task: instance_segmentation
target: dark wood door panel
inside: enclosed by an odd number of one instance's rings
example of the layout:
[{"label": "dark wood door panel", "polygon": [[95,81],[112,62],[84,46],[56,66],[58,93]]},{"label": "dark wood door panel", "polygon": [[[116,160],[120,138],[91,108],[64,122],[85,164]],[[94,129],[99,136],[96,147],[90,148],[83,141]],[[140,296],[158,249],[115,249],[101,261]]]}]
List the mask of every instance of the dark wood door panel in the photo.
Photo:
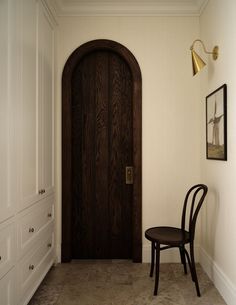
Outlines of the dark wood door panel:
[{"label": "dark wood door panel", "polygon": [[96,51],[83,58],[74,72],[72,84],[73,91],[72,124],[72,175],[73,224],[73,258],[131,258],[132,232],[132,185],[125,185],[125,167],[132,164],[132,80],[130,71],[126,63],[121,57],[114,53],[106,51]]},{"label": "dark wood door panel", "polygon": [[110,56],[110,64],[109,68],[110,82],[110,119],[111,123],[110,128],[110,185],[109,196],[111,219],[111,246],[112,256],[115,258],[130,258],[132,255],[131,251],[132,247],[132,193],[133,189],[132,185],[127,185],[125,181],[125,167],[133,164],[132,125],[132,77],[129,69],[126,63],[118,56],[112,53]]},{"label": "dark wood door panel", "polygon": [[108,65],[109,63],[107,53],[98,51],[94,53],[95,61],[95,85],[94,83],[95,91],[95,116],[94,120],[95,136],[91,141],[94,141],[95,155],[94,154],[95,170],[95,189],[94,212],[95,210],[93,221],[94,243],[94,258],[110,258],[110,230],[109,207],[108,195],[107,192],[109,180],[108,181],[109,161],[108,154],[109,156],[108,137],[109,130],[108,121],[108,104],[109,100],[108,89]]},{"label": "dark wood door panel", "polygon": [[[80,131],[73,134],[77,141],[73,141],[76,147],[72,143],[73,151],[75,152],[72,156],[72,166],[74,173],[72,177],[73,184],[72,197],[74,209],[72,229],[74,233],[72,240],[73,242],[73,254],[74,258],[106,258],[109,254],[107,245],[109,240],[108,213],[108,197],[106,196],[108,180],[107,174],[108,168],[108,156],[107,125],[108,121],[107,104],[108,99],[107,80],[107,72],[108,63],[107,58],[96,52],[84,58],[79,64],[73,76],[73,89],[75,103],[80,111],[77,116],[72,114],[72,130],[77,130],[79,125]],[[81,193],[76,196],[73,194]]]}]

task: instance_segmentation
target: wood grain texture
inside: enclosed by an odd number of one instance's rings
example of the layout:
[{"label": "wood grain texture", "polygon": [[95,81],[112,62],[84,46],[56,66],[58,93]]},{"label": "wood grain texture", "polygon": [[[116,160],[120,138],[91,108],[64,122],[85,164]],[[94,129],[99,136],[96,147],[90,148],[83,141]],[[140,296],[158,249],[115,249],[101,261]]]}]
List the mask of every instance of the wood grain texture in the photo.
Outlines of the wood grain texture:
[{"label": "wood grain texture", "polygon": [[[141,75],[139,67],[133,55],[124,47],[116,42],[104,40],[96,40],[83,45],[72,53],[67,62],[63,74],[63,193],[71,189],[71,194],[63,194],[63,222],[62,261],[68,261],[74,256],[85,258],[131,258],[135,261],[141,261],[142,242],[141,227]],[[134,186],[126,186],[125,181],[125,166],[134,164]],[[83,219],[90,219],[91,229]],[[81,104],[81,100],[87,102]]]},{"label": "wood grain texture", "polygon": [[133,165],[132,127],[132,89],[131,74],[129,68],[122,58],[111,52],[110,57],[109,73],[110,77],[109,87],[110,107],[110,140],[110,183],[109,198],[111,218],[112,223],[111,224],[111,246],[112,256],[115,258],[132,258],[132,198],[133,186],[125,184],[125,167],[129,165]]},{"label": "wood grain texture", "polygon": [[94,256],[98,258],[111,258],[110,247],[110,221],[108,197],[108,188],[109,182],[108,178],[109,164],[108,135],[109,130],[108,121],[108,105],[109,101],[108,88],[108,66],[109,62],[107,52],[103,51],[96,51],[94,55],[96,60],[95,71],[95,109],[96,113],[95,122],[95,127],[96,133],[94,141],[95,141],[95,190],[95,208],[94,206],[95,213],[93,221],[94,225]]}]

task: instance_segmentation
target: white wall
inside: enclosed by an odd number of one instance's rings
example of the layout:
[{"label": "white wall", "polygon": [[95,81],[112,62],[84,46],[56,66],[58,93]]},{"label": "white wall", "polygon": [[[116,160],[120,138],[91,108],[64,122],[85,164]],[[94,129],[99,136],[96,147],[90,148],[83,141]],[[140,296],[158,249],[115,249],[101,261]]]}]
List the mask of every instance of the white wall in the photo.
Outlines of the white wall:
[{"label": "white wall", "polygon": [[[143,208],[142,212],[143,226],[143,231],[151,226],[168,224],[179,225],[184,195],[191,185],[199,182],[200,174],[200,126],[199,119],[202,106],[199,94],[199,78],[192,79],[191,61],[189,48],[193,40],[199,36],[199,18],[195,17],[60,17],[57,32],[57,48],[56,123],[57,137],[56,141],[57,163],[56,175],[57,197],[57,236],[58,254],[60,250],[61,210],[61,76],[64,65],[71,52],[82,44],[90,40],[103,38],[117,41],[126,46],[134,55],[138,61],[141,69],[143,82],[143,149]],[[144,238],[144,261],[149,260],[149,244]]]},{"label": "white wall", "polygon": [[[220,291],[229,304],[236,305],[236,206],[235,202],[236,194],[236,105],[236,61],[235,57],[236,51],[236,38],[235,34],[236,24],[236,0],[210,0],[205,10],[200,18],[200,36],[206,44],[208,49],[212,49],[214,45],[219,45],[219,59],[215,62],[208,56],[208,68],[204,69],[201,74],[201,102],[205,105],[205,96],[226,82],[228,89],[228,104],[227,108],[228,118],[228,162],[202,159],[202,177],[209,186],[209,191],[207,203],[204,210],[204,216],[202,220],[201,262],[205,269],[212,278]],[[202,151],[205,151],[205,124],[202,124],[202,133],[204,141],[202,141]],[[205,122],[205,112],[202,112],[202,122]]]}]

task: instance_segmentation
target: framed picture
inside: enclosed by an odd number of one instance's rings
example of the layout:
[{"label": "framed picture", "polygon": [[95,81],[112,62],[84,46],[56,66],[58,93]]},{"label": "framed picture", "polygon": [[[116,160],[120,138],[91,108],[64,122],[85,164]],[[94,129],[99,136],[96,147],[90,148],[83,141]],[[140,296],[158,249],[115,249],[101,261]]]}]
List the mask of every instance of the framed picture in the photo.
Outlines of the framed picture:
[{"label": "framed picture", "polygon": [[226,84],[224,84],[206,97],[206,155],[207,159],[222,160],[227,160],[227,88]]}]

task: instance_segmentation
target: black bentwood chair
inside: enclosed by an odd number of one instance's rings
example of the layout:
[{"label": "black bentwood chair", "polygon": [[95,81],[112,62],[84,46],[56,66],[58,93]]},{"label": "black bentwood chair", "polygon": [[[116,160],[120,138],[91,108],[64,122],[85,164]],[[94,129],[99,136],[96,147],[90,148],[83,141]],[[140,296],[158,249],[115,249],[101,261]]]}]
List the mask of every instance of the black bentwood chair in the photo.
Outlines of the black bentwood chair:
[{"label": "black bentwood chair", "polygon": [[[155,278],[154,295],[157,295],[159,278],[160,251],[171,248],[177,247],[179,248],[181,261],[183,265],[185,274],[187,274],[186,257],[188,261],[192,279],[195,283],[197,294],[200,298],[200,293],[196,270],[194,256],[194,242],[195,230],[196,222],[198,214],[208,190],[207,186],[203,184],[199,184],[190,188],[186,195],[183,207],[182,216],[181,228],[169,227],[163,226],[150,228],[145,231],[145,236],[151,243],[151,262],[150,277],[154,276],[153,275],[155,260],[156,260]],[[187,211],[189,211],[189,225],[188,230],[189,231],[185,230],[186,218]],[[185,248],[185,244],[190,244],[190,256]],[[159,245],[165,245],[162,247]]]}]

